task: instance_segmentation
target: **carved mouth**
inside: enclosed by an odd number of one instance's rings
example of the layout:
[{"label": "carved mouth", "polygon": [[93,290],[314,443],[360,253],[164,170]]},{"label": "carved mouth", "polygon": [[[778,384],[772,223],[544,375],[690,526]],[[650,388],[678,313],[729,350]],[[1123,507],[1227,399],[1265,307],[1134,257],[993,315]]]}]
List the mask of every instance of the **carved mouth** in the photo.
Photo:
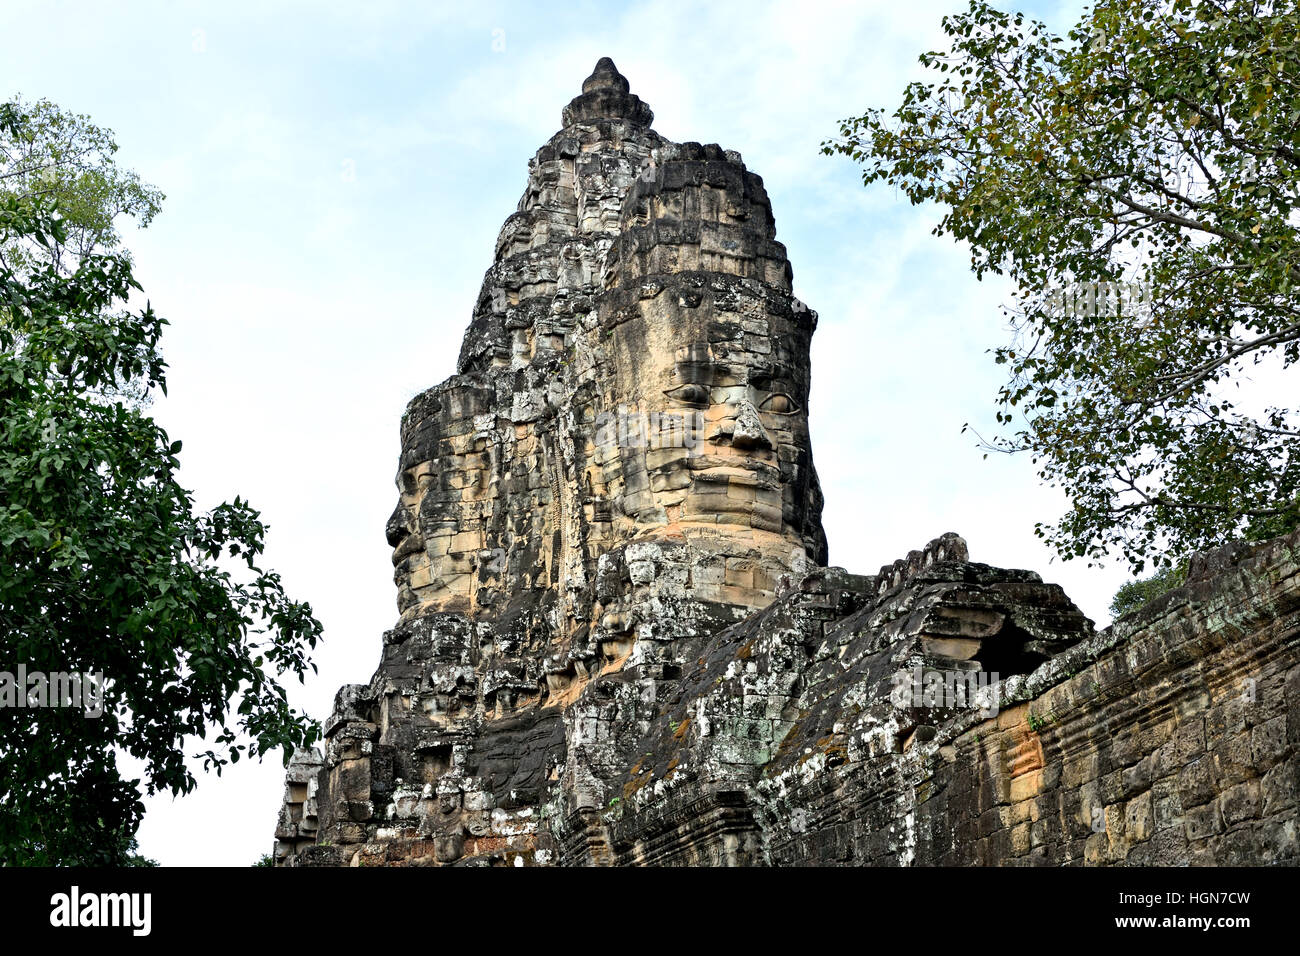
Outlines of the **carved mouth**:
[{"label": "carved mouth", "polygon": [[405,612],[410,608],[418,604],[419,600],[412,589],[408,586],[404,584],[399,575],[395,575],[395,580],[398,590],[397,601],[398,613],[401,614]]},{"label": "carved mouth", "polygon": [[775,464],[739,456],[711,456],[690,463],[691,484],[689,493],[682,504],[681,519],[684,523],[743,524],[762,530],[779,532],[782,526],[783,494],[779,471]]},{"label": "carved mouth", "polygon": [[423,536],[417,533],[408,533],[394,549],[392,556],[392,562],[395,567],[404,563],[410,556],[423,550],[424,546]]},{"label": "carved mouth", "polygon": [[[780,471],[774,461],[769,461],[753,456],[737,454],[733,455],[701,455],[688,459],[686,466],[692,473],[693,484],[714,484],[726,486],[731,484],[754,488],[775,489],[780,487]],[[763,456],[775,459],[775,455]]]}]

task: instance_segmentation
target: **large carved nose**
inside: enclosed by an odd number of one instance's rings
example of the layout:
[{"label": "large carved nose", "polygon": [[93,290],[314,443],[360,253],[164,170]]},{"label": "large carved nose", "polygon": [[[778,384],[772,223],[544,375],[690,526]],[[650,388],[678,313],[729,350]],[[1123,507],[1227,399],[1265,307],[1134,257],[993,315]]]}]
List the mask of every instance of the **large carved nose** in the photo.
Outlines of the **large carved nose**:
[{"label": "large carved nose", "polygon": [[742,448],[772,448],[773,444],[760,419],[756,410],[749,401],[742,401],[738,413],[733,425],[732,436],[733,447]]},{"label": "large carved nose", "polygon": [[385,530],[388,544],[394,549],[398,548],[411,532],[409,521],[409,514],[406,508],[400,502],[387,521]]}]

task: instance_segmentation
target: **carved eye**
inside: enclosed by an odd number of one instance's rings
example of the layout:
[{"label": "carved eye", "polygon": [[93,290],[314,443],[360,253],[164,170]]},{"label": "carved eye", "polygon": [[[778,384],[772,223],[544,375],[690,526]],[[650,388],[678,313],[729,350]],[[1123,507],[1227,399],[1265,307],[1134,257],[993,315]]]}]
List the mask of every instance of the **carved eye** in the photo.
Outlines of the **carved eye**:
[{"label": "carved eye", "polygon": [[666,396],[680,402],[695,405],[706,405],[710,403],[710,390],[702,384],[689,383],[664,392]]},{"label": "carved eye", "polygon": [[774,393],[760,405],[760,410],[781,414],[790,414],[799,411],[799,405],[787,393]]}]

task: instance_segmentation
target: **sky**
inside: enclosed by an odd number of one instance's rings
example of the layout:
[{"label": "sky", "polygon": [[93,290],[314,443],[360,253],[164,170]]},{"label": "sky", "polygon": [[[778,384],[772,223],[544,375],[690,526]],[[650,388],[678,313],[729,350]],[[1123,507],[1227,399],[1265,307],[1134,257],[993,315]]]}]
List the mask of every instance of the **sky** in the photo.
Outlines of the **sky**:
[{"label": "sky", "polygon": [[[863,188],[858,166],[819,151],[842,118],[897,104],[906,82],[922,77],[917,55],[944,46],[940,18],[965,8],[964,0],[820,2],[448,3],[29,3],[7,0],[0,7],[0,97],[46,98],[116,132],[117,161],[166,193],[161,214],[146,230],[123,229],[148,299],[171,323],[163,339],[171,393],[153,406],[158,422],[183,443],[181,479],[206,509],[237,494],[251,500],[270,527],[266,557],[293,597],[309,601],[325,628],[314,676],[290,687],[290,702],[324,719],[339,685],[367,682],[378,664],[382,633],[396,621],[396,593],[383,524],[395,505],[399,417],[409,397],[449,376],[499,229],[522,195],[529,157],[560,127],[560,112],[600,57],[609,55],[656,114],[655,129],[675,141],[720,142],[763,177],[794,269],[795,294],[818,312],[809,415],[832,564],[869,574],[948,530],[964,535],[974,561],[1035,570],[1064,589],[1101,627],[1114,590],[1130,577],[1121,560],[1100,568],[1060,560],[1034,536],[1035,523],[1059,518],[1067,500],[1040,482],[1028,457],[983,454],[963,424],[993,436],[996,392],[1004,380],[989,351],[1009,338],[1000,306],[1012,299],[1001,279],[972,277],[968,249],[931,233],[942,214],[881,185]],[[139,836],[141,852],[165,865],[250,865],[271,848],[284,777],[274,758],[201,777],[194,794],[150,797]],[[1024,2],[1014,6],[1063,33],[1077,18],[1081,4]]]}]

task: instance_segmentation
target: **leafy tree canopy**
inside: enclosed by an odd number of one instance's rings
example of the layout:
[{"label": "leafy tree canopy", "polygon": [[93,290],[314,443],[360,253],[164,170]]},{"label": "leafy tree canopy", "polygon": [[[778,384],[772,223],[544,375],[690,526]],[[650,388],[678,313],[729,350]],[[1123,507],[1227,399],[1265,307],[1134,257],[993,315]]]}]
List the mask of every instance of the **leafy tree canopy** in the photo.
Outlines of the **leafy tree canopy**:
[{"label": "leafy tree canopy", "polygon": [[[40,198],[57,210],[65,231],[63,239],[47,236],[44,243],[15,232],[0,242],[0,264],[18,276],[26,276],[36,269],[51,265],[63,275],[71,274],[84,256],[94,253],[115,252],[130,261],[129,251],[122,247],[118,224],[125,217],[133,219],[140,228],[147,227],[159,210],[164,194],[142,181],[135,172],[118,167],[113,158],[118,149],[112,133],[93,124],[89,117],[68,112],[43,99],[30,104],[18,97],[0,107],[10,119],[9,135],[0,136],[0,198]],[[122,398],[144,407],[152,400],[141,380],[131,380],[117,387],[100,386],[99,391],[111,398]],[[7,321],[5,308],[0,302],[0,322]]]},{"label": "leafy tree canopy", "polygon": [[920,57],[934,78],[910,84],[892,114],[876,109],[841,123],[840,136],[822,147],[862,163],[864,182],[887,181],[915,203],[936,203],[943,216],[935,231],[969,243],[975,275],[1004,274],[1013,281],[1012,341],[994,352],[1010,374],[998,397],[1001,434],[984,443],[988,450],[1029,453],[1046,481],[1067,490],[1072,507],[1059,521],[1035,529],[1066,558],[1123,554],[1138,573],[1235,536],[1267,538],[1300,526],[1300,425],[1297,421],[1295,364],[1300,357],[1300,248],[1296,194],[1300,181],[1300,15],[1294,2],[1227,0],[1099,0],[1064,38],[1042,25],[975,0],[966,12],[942,21],[951,48]]},{"label": "leafy tree canopy", "polygon": [[1117,619],[1144,606],[1151,601],[1178,587],[1185,583],[1187,570],[1186,563],[1164,568],[1148,577],[1127,582],[1118,589],[1112,599],[1110,610],[1113,619]]},{"label": "leafy tree canopy", "polygon": [[[0,193],[0,247],[36,250],[20,264],[0,261],[0,554],[0,672],[101,675],[106,679],[102,716],[87,716],[88,707],[6,705],[0,712],[0,864],[129,864],[134,857],[133,837],[143,812],[140,791],[186,793],[196,785],[186,753],[217,771],[242,757],[310,745],[318,738],[316,725],[289,706],[281,676],[303,678],[321,629],[307,604],[289,600],[276,573],[260,566],[266,530],[257,511],[240,498],[197,514],[191,494],[176,482],[180,448],[137,404],[107,396],[131,382],[165,391],[165,367],[157,348],[165,322],[148,307],[132,312],[125,303],[136,284],[127,256],[81,245],[55,193]],[[13,104],[0,104],[0,140],[10,152],[28,140],[30,117]],[[143,761],[144,781],[123,778],[114,759],[119,750]],[[77,248],[74,268],[62,255]]]},{"label": "leafy tree canopy", "polygon": [[164,197],[159,190],[143,182],[135,172],[118,167],[112,160],[118,148],[111,131],[95,126],[87,116],[73,114],[43,99],[29,104],[18,98],[6,105],[15,123],[0,141],[0,197],[13,196],[47,199],[57,208],[65,230],[63,238],[47,236],[48,242],[33,242],[15,233],[0,244],[0,262],[18,275],[43,265],[55,265],[61,273],[70,274],[85,255],[112,251],[129,258],[116,227],[122,216],[132,217],[141,228],[151,223]]}]

